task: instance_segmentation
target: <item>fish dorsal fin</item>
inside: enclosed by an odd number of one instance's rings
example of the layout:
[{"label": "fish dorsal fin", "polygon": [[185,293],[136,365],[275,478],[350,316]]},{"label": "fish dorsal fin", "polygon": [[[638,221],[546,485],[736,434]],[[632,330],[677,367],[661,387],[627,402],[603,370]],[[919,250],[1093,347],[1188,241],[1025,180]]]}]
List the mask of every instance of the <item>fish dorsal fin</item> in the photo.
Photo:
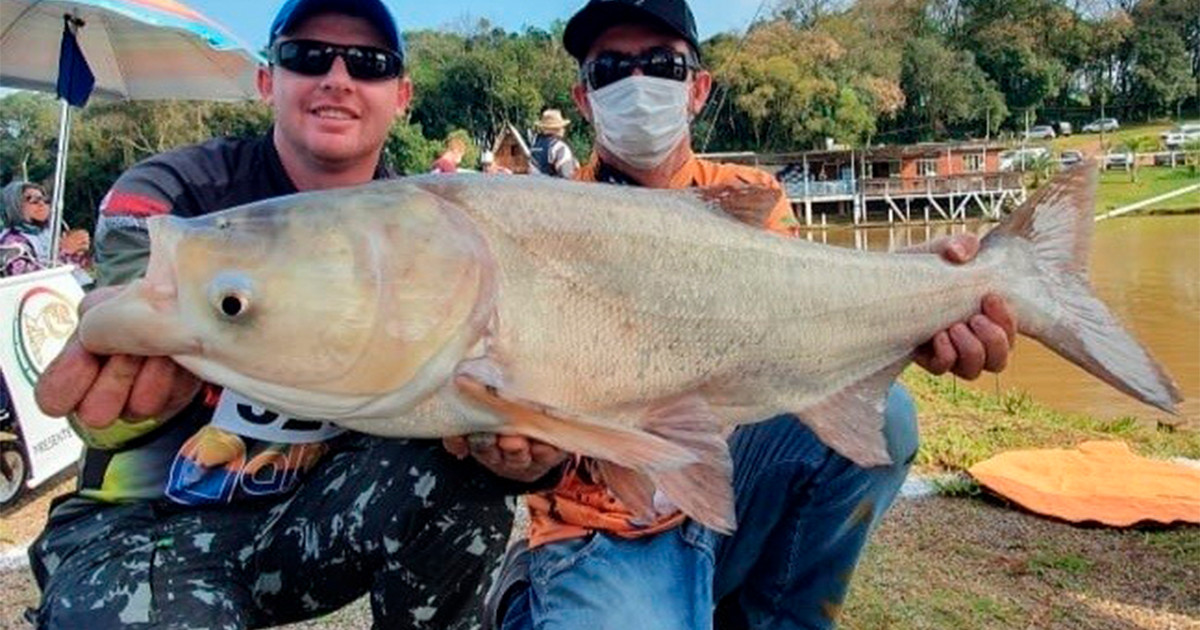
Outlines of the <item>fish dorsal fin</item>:
[{"label": "fish dorsal fin", "polygon": [[726,183],[692,189],[698,198],[723,215],[755,228],[762,228],[767,225],[772,211],[779,202],[782,191],[771,187],[739,183]]},{"label": "fish dorsal fin", "polygon": [[889,387],[910,361],[908,356],[901,361],[887,366],[864,379],[854,383],[818,403],[796,412],[800,420],[814,432],[821,441],[843,456],[862,467],[889,465],[892,461],[883,429],[884,413]]},{"label": "fish dorsal fin", "polygon": [[613,462],[622,466],[644,472],[676,469],[697,462],[697,457],[685,448],[642,430],[607,424],[511,395],[498,387],[486,384],[473,374],[458,374],[453,384],[466,401],[480,406],[504,421],[497,432],[526,436],[555,446],[566,451]]}]

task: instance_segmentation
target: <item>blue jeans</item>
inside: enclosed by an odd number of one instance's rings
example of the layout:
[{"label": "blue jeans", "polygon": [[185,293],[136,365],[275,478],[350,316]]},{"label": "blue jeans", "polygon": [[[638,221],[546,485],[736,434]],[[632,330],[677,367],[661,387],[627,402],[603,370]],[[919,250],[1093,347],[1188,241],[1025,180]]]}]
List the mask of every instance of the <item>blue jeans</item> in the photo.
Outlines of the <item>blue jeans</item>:
[{"label": "blue jeans", "polygon": [[894,462],[891,466],[863,469],[834,452],[791,415],[739,428],[730,439],[738,528],[732,536],[722,536],[691,521],[677,529],[646,538],[629,540],[603,534],[545,545],[530,551],[530,583],[515,586],[501,624],[502,630],[684,630],[717,628],[771,630],[832,628],[848,588],[850,578],[868,538],[894,500],[917,451],[917,424],[914,404],[904,388],[894,385],[888,395],[884,428]]}]

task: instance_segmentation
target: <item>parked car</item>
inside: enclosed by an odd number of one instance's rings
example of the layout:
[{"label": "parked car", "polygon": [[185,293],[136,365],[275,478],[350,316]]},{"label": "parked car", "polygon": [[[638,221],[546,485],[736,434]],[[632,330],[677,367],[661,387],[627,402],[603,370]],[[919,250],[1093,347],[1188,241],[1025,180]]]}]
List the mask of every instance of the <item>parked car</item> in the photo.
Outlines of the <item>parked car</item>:
[{"label": "parked car", "polygon": [[1058,160],[1061,166],[1068,167],[1083,161],[1083,155],[1081,151],[1075,150],[1065,150],[1060,153]]},{"label": "parked car", "polygon": [[1100,118],[1084,126],[1082,131],[1091,133],[1114,131],[1119,129],[1119,122],[1114,118]]},{"label": "parked car", "polygon": [[1073,127],[1071,123],[1065,121],[1061,121],[1056,124],[1058,135],[1063,136],[1068,136],[1072,135],[1073,131]]},{"label": "parked car", "polygon": [[999,157],[999,167],[1001,171],[1012,171],[1017,170],[1022,171],[1027,169],[1038,160],[1050,155],[1049,150],[1043,147],[1030,147],[1023,149],[1010,150],[1001,153]]},{"label": "parked car", "polygon": [[1026,133],[1026,139],[1052,139],[1056,137],[1056,134],[1053,128],[1049,125],[1038,125],[1030,128]]},{"label": "parked car", "polygon": [[1134,153],[1125,148],[1110,152],[1105,155],[1104,164],[1104,169],[1123,169],[1127,170],[1133,166],[1134,160]]},{"label": "parked car", "polygon": [[1200,122],[1188,122],[1180,125],[1170,131],[1161,134],[1161,139],[1165,147],[1170,150],[1177,150],[1183,147],[1187,143],[1195,141],[1200,141]]}]

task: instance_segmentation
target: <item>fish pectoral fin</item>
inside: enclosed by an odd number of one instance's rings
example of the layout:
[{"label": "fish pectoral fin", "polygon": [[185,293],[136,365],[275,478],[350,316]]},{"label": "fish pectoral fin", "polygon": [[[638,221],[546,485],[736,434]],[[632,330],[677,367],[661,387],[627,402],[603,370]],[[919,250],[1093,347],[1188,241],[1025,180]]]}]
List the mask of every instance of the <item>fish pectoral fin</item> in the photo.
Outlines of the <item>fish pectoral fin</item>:
[{"label": "fish pectoral fin", "polygon": [[555,446],[566,451],[612,462],[637,471],[648,472],[676,469],[697,462],[697,456],[687,449],[646,431],[605,423],[600,419],[587,418],[514,396],[495,386],[487,384],[473,374],[458,374],[454,380],[455,387],[465,401],[480,406],[504,420],[497,432],[526,436]]},{"label": "fish pectoral fin", "polygon": [[684,448],[693,453],[698,461],[678,469],[651,472],[650,476],[655,486],[680,509],[698,522],[723,533],[731,533],[736,526],[732,481],[732,460],[722,428],[723,424],[704,397],[696,392],[661,402],[651,408],[643,425],[646,430]]},{"label": "fish pectoral fin", "polygon": [[802,422],[812,430],[821,441],[863,468],[892,464],[886,437],[883,431],[884,412],[889,388],[910,361],[906,356],[902,361],[892,364],[849,386],[816,404],[796,412]]},{"label": "fish pectoral fin", "polygon": [[724,215],[745,224],[760,229],[767,224],[772,211],[779,201],[783,191],[771,187],[748,184],[720,184],[695,189],[699,197]]}]

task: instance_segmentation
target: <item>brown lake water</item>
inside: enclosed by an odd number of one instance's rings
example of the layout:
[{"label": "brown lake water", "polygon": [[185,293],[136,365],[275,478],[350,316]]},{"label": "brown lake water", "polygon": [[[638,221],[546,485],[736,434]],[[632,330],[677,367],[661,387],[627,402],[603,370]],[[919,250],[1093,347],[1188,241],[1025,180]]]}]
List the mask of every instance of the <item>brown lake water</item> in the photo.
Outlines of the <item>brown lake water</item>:
[{"label": "brown lake water", "polygon": [[[1180,419],[1193,426],[1200,426],[1200,215],[1116,218],[1096,224],[1091,257],[1091,280],[1098,295],[1176,379],[1185,399],[1179,408]],[[1022,337],[1005,371],[1000,375],[986,374],[970,386],[991,390],[1023,389],[1036,400],[1059,410],[1083,412],[1101,417],[1134,416],[1142,418],[1166,418],[1166,414],[1125,396],[1041,346],[1038,342]],[[808,234],[811,241],[887,252],[951,233],[985,232],[991,225],[971,224],[854,229],[836,229]]]}]

